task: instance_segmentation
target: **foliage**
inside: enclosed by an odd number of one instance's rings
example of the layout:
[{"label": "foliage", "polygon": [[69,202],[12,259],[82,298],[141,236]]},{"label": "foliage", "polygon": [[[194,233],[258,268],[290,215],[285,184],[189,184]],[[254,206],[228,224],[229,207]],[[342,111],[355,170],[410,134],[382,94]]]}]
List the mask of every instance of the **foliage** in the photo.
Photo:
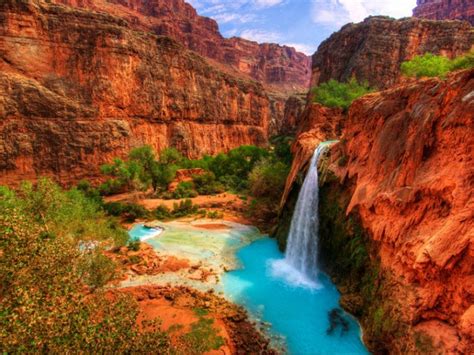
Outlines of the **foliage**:
[{"label": "foliage", "polygon": [[109,215],[119,217],[123,217],[125,221],[129,222],[133,222],[137,219],[142,219],[148,217],[149,213],[147,209],[140,205],[132,203],[108,202],[103,205],[104,209]]},{"label": "foliage", "polygon": [[77,183],[76,188],[80,191],[88,198],[92,200],[98,204],[98,205],[102,205],[103,203],[103,199],[99,190],[99,189],[93,187],[89,181],[85,180],[82,180]]},{"label": "foliage", "polygon": [[452,71],[465,69],[469,69],[474,68],[474,51],[471,51],[471,52],[465,55],[455,58],[451,63],[451,69]]},{"label": "foliage", "polygon": [[460,56],[452,60],[443,56],[438,56],[431,53],[425,53],[424,55],[415,57],[411,60],[403,62],[401,66],[402,73],[407,76],[420,78],[421,77],[437,77],[444,78],[449,72],[462,69],[474,68],[474,52],[471,52],[463,56]]},{"label": "foliage", "polygon": [[[127,296],[118,294],[112,299],[102,291],[102,285],[113,277],[113,264],[99,252],[106,246],[123,245],[127,234],[102,212],[96,203],[77,189],[65,191],[49,180],[41,179],[36,186],[25,184],[17,192],[4,188],[0,188],[0,287],[0,351],[7,353],[72,353],[153,352],[170,353],[169,338],[150,323],[146,332],[140,333],[135,325],[138,309],[135,301]],[[89,286],[89,293],[85,293],[85,286]]]},{"label": "foliage", "polygon": [[412,60],[403,62],[401,66],[401,70],[404,75],[411,77],[445,77],[450,70],[450,60],[443,56],[437,56],[430,53],[426,53],[425,55],[419,56],[414,57]]},{"label": "foliage", "polygon": [[273,147],[273,153],[276,160],[281,162],[287,165],[291,165],[292,161],[291,145],[293,142],[294,138],[290,136],[275,136],[270,139]]},{"label": "foliage", "polygon": [[249,184],[250,192],[255,198],[259,199],[260,207],[254,211],[260,211],[261,217],[265,219],[271,218],[272,215],[276,215],[278,211],[281,195],[284,189],[286,180],[289,170],[289,166],[280,161],[275,161],[268,159],[263,159],[255,165],[249,176]]},{"label": "foliage", "polygon": [[207,217],[211,219],[222,219],[224,216],[225,215],[221,212],[215,211],[210,211],[208,212],[207,213]]},{"label": "foliage", "polygon": [[185,199],[187,200],[181,201],[179,203],[174,203],[172,212],[172,216],[178,218],[183,217],[194,214],[198,212],[198,207],[194,205],[190,199]]},{"label": "foliage", "polygon": [[178,185],[173,193],[173,198],[177,199],[184,198],[192,198],[197,196],[199,194],[195,191],[194,187],[194,183],[186,181],[181,181]]},{"label": "foliage", "polygon": [[193,176],[193,180],[196,191],[201,195],[212,195],[220,193],[225,191],[225,188],[223,184],[217,181],[215,174],[211,172],[206,173]]},{"label": "foliage", "polygon": [[132,251],[137,251],[141,248],[140,247],[141,242],[139,238],[131,238],[127,244],[128,249]]},{"label": "foliage", "polygon": [[171,218],[172,215],[170,209],[164,205],[160,205],[154,210],[154,214],[155,218],[163,220],[170,218]]},{"label": "foliage", "polygon": [[132,161],[127,162],[122,160],[123,159],[115,158],[111,164],[105,164],[101,166],[101,172],[105,175],[111,176],[115,179],[110,179],[100,186],[99,189],[102,194],[107,195],[114,194],[133,189],[138,189],[142,188],[142,183],[140,179],[143,175],[142,169],[136,162]]},{"label": "foliage", "polygon": [[218,334],[213,326],[214,320],[212,319],[205,318],[201,316],[197,322],[191,324],[191,331],[181,337],[182,340],[188,349],[190,354],[201,354],[213,350],[217,350],[225,344],[224,339]]},{"label": "foliage", "polygon": [[372,91],[367,84],[359,84],[356,79],[352,78],[349,82],[345,83],[339,82],[333,79],[316,87],[313,90],[315,97],[315,101],[327,107],[339,107],[347,110],[355,99],[367,94]]}]

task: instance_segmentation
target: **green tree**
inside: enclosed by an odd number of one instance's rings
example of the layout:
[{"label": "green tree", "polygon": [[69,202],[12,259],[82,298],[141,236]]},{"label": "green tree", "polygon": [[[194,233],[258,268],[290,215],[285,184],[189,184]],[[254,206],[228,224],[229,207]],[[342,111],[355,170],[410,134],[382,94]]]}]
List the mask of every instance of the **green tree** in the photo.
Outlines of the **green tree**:
[{"label": "green tree", "polygon": [[451,61],[447,58],[443,56],[437,56],[431,53],[426,53],[425,55],[419,56],[414,57],[412,60],[403,62],[401,66],[401,70],[404,75],[411,77],[439,77],[444,78],[451,69]]},{"label": "green tree", "polygon": [[93,200],[86,198],[79,190],[64,191],[49,180],[41,179],[36,186],[24,184],[17,193],[4,187],[0,189],[0,297],[0,351],[6,353],[72,353],[150,352],[169,353],[171,348],[167,335],[159,330],[156,323],[144,325],[145,332],[140,332],[136,324],[138,309],[136,301],[125,295],[105,296],[102,286],[113,277],[114,265],[99,252],[106,246],[122,245],[124,232],[109,218],[104,215]]},{"label": "green tree", "polygon": [[372,91],[367,84],[359,84],[356,79],[352,78],[349,82],[345,83],[339,82],[335,80],[331,80],[313,89],[314,97],[315,101],[327,107],[339,107],[347,110],[355,99],[367,94]]}]

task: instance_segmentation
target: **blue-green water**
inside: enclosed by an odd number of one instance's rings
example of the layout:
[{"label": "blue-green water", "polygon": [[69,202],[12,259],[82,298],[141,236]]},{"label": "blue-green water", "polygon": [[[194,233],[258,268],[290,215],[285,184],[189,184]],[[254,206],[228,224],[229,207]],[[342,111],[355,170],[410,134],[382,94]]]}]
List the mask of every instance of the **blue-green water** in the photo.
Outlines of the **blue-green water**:
[{"label": "blue-green water", "polygon": [[223,278],[225,294],[235,302],[243,305],[253,314],[265,321],[271,323],[271,332],[285,337],[288,353],[293,354],[367,354],[367,350],[360,339],[360,328],[357,322],[347,314],[343,312],[344,318],[349,322],[349,331],[343,332],[339,327],[330,335],[326,334],[329,324],[328,312],[338,307],[339,293],[328,277],[320,272],[319,276],[318,285],[296,285],[276,274],[274,269],[285,256],[278,250],[276,241],[266,238],[257,241],[239,250],[237,255],[243,265],[242,269],[226,273]]},{"label": "blue-green water", "polygon": [[234,226],[229,230],[214,231],[198,229],[188,224],[164,223],[164,232],[160,234],[157,230],[147,228],[142,225],[135,225],[129,232],[131,236],[145,241],[161,252],[176,254],[193,259],[206,260],[211,263],[222,264],[222,256],[235,252],[241,268],[224,274],[218,289],[222,288],[226,297],[244,306],[253,316],[271,324],[269,331],[273,335],[284,338],[288,352],[294,354],[368,354],[360,339],[360,328],[357,322],[347,314],[342,313],[349,326],[348,331],[343,332],[341,327],[336,328],[331,335],[326,334],[329,324],[328,312],[338,307],[339,293],[328,277],[320,272],[317,283],[302,276],[285,263],[284,256],[278,249],[275,239],[262,238],[250,243],[239,241],[254,230],[244,226]]},{"label": "blue-green water", "polygon": [[136,224],[129,230],[129,234],[131,239],[137,239],[141,241],[145,241],[149,239],[153,238],[159,235],[162,231],[162,229],[154,228],[148,228],[146,227],[142,224]]}]

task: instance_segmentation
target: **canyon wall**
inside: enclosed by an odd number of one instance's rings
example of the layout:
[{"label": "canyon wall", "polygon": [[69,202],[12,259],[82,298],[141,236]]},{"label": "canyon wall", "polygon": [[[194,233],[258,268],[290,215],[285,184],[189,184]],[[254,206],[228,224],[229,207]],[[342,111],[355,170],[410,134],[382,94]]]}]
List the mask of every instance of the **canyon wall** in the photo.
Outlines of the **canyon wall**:
[{"label": "canyon wall", "polygon": [[367,264],[354,279],[348,281],[348,274],[343,276],[343,262],[327,260],[328,270],[342,288],[344,306],[360,317],[365,330],[365,339],[373,351],[420,352],[473,353],[474,347],[474,193],[474,69],[451,74],[447,80],[431,79],[417,81],[365,96],[354,102],[347,114],[313,104],[311,118],[301,129],[293,149],[296,155],[287,185],[287,196],[295,192],[292,187],[306,166],[316,145],[321,141],[337,136],[338,124],[343,133],[339,135],[340,142],[333,147],[323,169],[321,197],[321,245],[323,258],[329,254],[338,237],[342,244],[333,250],[335,259],[346,248],[351,250],[344,262],[354,269],[369,254]]},{"label": "canyon wall", "polygon": [[474,25],[474,2],[471,0],[417,0],[417,6],[413,11],[413,16],[423,18],[438,20],[462,20],[467,21]]},{"label": "canyon wall", "polygon": [[392,86],[400,81],[400,66],[402,62],[427,52],[453,57],[457,56],[469,51],[474,46],[474,32],[468,23],[447,21],[434,21],[410,18],[398,20],[384,17],[370,17],[357,24],[349,24],[345,26],[322,43],[313,57],[311,87],[332,79],[346,81],[353,77],[362,82],[367,81],[372,87],[383,89]]},{"label": "canyon wall", "polygon": [[274,91],[295,92],[305,91],[308,87],[311,73],[310,66],[311,61],[309,57],[291,47],[270,43],[259,44],[255,42],[236,37],[225,39],[220,33],[216,21],[207,17],[199,16],[194,8],[183,0],[52,0],[72,6],[76,6],[105,12],[124,19],[136,28],[149,30],[159,35],[164,35],[173,38],[191,50],[225,65],[266,85]]},{"label": "canyon wall", "polygon": [[33,179],[40,175],[53,175],[63,182],[75,181],[84,177],[95,178],[99,165],[117,156],[123,156],[134,146],[149,144],[158,150],[168,146],[176,147],[191,157],[220,152],[245,144],[264,145],[268,140],[269,100],[262,85],[211,66],[206,60],[171,39],[138,30],[121,18],[108,14],[58,5],[39,0],[19,1],[9,0],[0,3],[0,183],[15,183],[23,179]]}]

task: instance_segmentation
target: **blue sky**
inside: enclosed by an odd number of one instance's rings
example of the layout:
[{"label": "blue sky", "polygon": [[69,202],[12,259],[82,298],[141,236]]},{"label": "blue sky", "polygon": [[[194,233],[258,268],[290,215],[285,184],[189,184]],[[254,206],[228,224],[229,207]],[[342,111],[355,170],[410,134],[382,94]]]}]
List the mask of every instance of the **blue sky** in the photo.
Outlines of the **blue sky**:
[{"label": "blue sky", "polygon": [[273,42],[292,46],[310,55],[316,50],[319,43],[343,25],[349,22],[359,22],[369,15],[387,15],[397,18],[411,16],[411,10],[416,6],[416,0],[185,0],[194,6],[200,15],[214,18],[218,23],[222,34],[226,37],[238,36],[259,42]]}]

